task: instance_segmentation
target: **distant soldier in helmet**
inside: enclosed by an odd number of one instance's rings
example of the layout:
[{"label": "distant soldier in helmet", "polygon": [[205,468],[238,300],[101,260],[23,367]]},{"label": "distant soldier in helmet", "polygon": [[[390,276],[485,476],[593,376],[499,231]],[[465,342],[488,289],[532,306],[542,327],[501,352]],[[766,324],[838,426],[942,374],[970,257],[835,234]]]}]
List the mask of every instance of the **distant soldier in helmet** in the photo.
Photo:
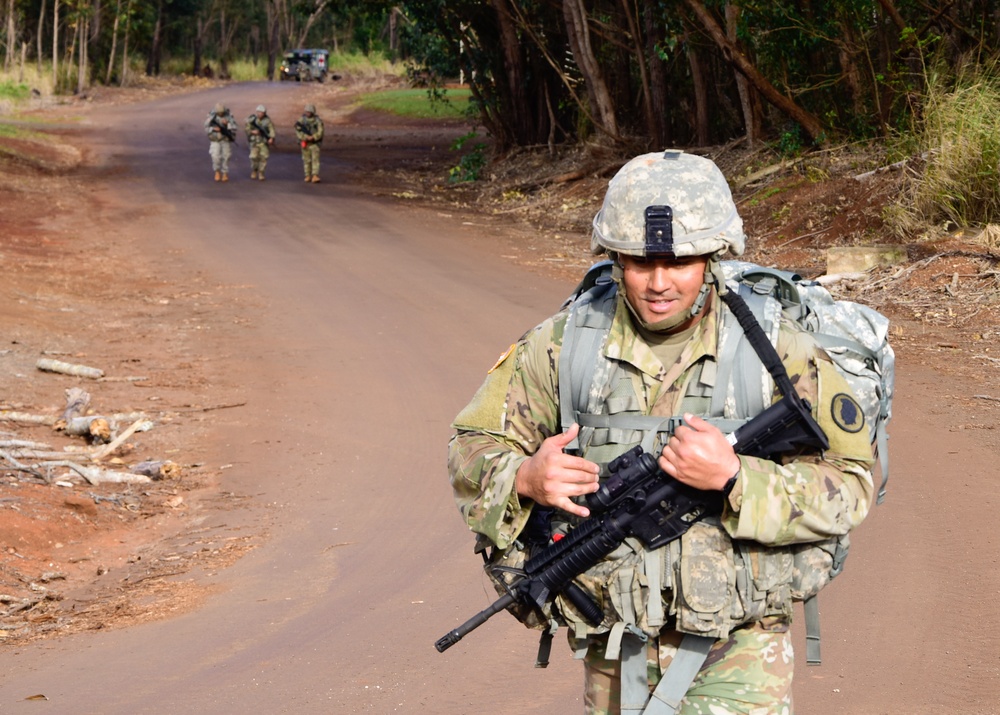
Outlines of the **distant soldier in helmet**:
[{"label": "distant soldier in helmet", "polygon": [[231,146],[236,140],[236,121],[226,106],[221,102],[216,104],[203,124],[210,141],[210,153],[214,175],[214,180],[225,182],[229,180],[229,160],[231,156]]},{"label": "distant soldier in helmet", "polygon": [[596,626],[561,594],[534,618],[535,627],[567,626],[571,646],[585,664],[584,710],[591,715],[642,711],[695,715],[738,713],[790,714],[793,655],[789,632],[793,600],[816,592],[827,580],[850,531],[865,518],[874,497],[868,431],[838,416],[833,406],[853,403],[851,388],[813,338],[776,310],[769,337],[791,381],[829,441],[829,448],[805,447],[766,458],[737,454],[727,437],[733,423],[750,418],[734,394],[735,373],[747,373],[743,386],[756,386],[764,407],[780,397],[773,383],[764,383],[760,365],[734,364],[726,348],[737,329],[719,259],[743,253],[743,225],[723,174],[711,160],[672,150],[641,156],[629,161],[612,180],[593,224],[592,251],[608,254],[612,265],[591,290],[527,333],[500,358],[469,405],[455,418],[447,463],[458,508],[492,563],[522,564],[534,544],[547,544],[591,514],[583,498],[599,489],[609,461],[641,443],[668,476],[716,496],[719,511],[694,523],[677,539],[651,552],[633,538],[575,580],[605,616]]},{"label": "distant soldier in helmet", "polygon": [[322,119],[316,114],[316,108],[314,104],[305,104],[304,112],[295,126],[296,136],[300,144],[304,171],[304,182],[320,183],[320,146],[322,142],[324,133],[324,125]]},{"label": "distant soldier in helmet", "polygon": [[261,104],[256,107],[255,112],[247,117],[244,126],[250,146],[251,179],[265,181],[265,171],[271,147],[274,143],[276,135],[274,124],[268,115],[265,105]]}]

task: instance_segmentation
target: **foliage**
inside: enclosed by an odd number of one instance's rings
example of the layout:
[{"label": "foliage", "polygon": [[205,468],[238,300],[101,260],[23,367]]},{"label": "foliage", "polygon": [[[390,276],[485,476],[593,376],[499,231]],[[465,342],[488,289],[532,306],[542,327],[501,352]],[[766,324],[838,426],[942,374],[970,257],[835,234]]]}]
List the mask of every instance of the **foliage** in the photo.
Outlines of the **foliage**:
[{"label": "foliage", "polygon": [[972,58],[953,67],[943,58],[937,57],[926,71],[926,90],[919,103],[921,111],[915,114],[908,130],[895,137],[892,145],[896,154],[906,154],[922,158],[923,171],[912,175],[906,192],[893,210],[894,223],[904,230],[919,221],[958,226],[983,225],[1000,222],[1000,66],[995,60],[981,63]]},{"label": "foliage", "polygon": [[30,96],[30,89],[25,83],[18,83],[8,80],[0,81],[0,100],[5,100],[22,101],[26,99]]},{"label": "foliage", "polygon": [[[480,173],[487,163],[485,154],[486,144],[482,142],[475,142],[467,153],[461,156],[458,164],[449,170],[449,181],[453,183],[460,182],[475,181],[480,178]],[[454,141],[450,148],[454,151],[461,151],[467,143],[478,138],[477,132],[473,130]]]}]

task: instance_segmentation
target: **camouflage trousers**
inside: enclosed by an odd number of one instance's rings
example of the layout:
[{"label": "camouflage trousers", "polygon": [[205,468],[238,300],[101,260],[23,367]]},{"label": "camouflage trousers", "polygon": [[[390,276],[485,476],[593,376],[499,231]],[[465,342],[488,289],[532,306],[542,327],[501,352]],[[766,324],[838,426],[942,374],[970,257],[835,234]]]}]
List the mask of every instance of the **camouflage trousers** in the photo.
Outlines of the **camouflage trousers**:
[{"label": "camouflage trousers", "polygon": [[249,155],[251,167],[251,171],[263,174],[266,168],[270,152],[267,142],[255,142],[250,144],[250,151]]},{"label": "camouflage trousers", "polygon": [[231,142],[224,140],[220,141],[214,141],[210,142],[210,146],[209,153],[211,157],[213,170],[225,174],[229,174],[229,161],[231,154]]},{"label": "camouflage trousers", "polygon": [[301,152],[305,177],[308,178],[312,176],[319,176],[320,170],[320,145],[313,143],[302,147]]},{"label": "camouflage trousers", "polygon": [[[768,625],[756,623],[734,631],[727,640],[718,641],[709,653],[706,661],[681,703],[677,715],[792,715],[793,648],[787,624],[782,622]],[[584,661],[585,673],[584,712],[588,715],[620,715],[620,661],[609,661],[604,658],[607,636],[589,638],[590,647]],[[677,651],[682,635],[675,631],[663,631],[659,638],[649,640],[647,652],[647,668],[650,690],[654,689],[664,671]]]}]

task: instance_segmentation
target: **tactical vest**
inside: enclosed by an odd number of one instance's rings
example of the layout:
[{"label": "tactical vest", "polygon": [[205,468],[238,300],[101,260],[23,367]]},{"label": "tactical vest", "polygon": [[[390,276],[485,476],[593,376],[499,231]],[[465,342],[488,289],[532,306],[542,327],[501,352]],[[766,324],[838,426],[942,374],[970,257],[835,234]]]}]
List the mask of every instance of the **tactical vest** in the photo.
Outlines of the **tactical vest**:
[{"label": "tactical vest", "polygon": [[[605,620],[597,627],[590,625],[565,598],[557,598],[554,618],[570,627],[576,639],[599,633],[610,633],[607,658],[617,658],[622,633],[641,631],[652,638],[668,623],[682,633],[725,639],[734,628],[769,617],[790,618],[793,600],[809,600],[839,571],[847,548],[847,536],[814,544],[777,547],[728,538],[717,517],[710,517],[694,525],[684,537],[650,553],[630,538],[606,560],[577,580],[605,611]],[[721,308],[717,355],[690,371],[678,415],[663,418],[642,413],[627,364],[603,356],[618,299],[617,287],[607,271],[597,271],[593,281],[564,306],[568,312],[559,363],[560,410],[563,432],[575,422],[582,426],[577,442],[569,448],[602,466],[637,444],[656,454],[680,423],[683,412],[697,414],[728,434],[772,403],[775,384],[730,311]],[[747,301],[772,345],[777,341],[782,305],[772,298],[760,296]],[[554,532],[572,527],[572,523],[558,511],[552,515]]]}]

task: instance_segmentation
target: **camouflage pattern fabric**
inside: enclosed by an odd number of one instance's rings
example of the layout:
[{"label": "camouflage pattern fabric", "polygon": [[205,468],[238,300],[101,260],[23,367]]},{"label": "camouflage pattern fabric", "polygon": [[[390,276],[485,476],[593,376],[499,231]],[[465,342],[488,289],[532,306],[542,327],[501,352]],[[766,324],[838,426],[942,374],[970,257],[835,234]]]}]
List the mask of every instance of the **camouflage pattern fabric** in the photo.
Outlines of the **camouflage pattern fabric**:
[{"label": "camouflage pattern fabric", "polygon": [[[677,630],[729,640],[731,631],[742,635],[746,623],[774,621],[782,627],[790,621],[792,592],[818,587],[800,574],[797,585],[794,570],[809,570],[811,561],[795,558],[798,551],[839,541],[865,518],[873,498],[869,436],[833,418],[835,401],[852,397],[849,386],[811,336],[787,320],[781,322],[776,348],[796,389],[813,407],[813,416],[828,435],[831,447],[823,454],[793,455],[779,463],[761,458],[740,456],[741,472],[719,519],[707,520],[664,548],[662,605]],[[449,444],[449,470],[457,504],[470,529],[503,550],[515,543],[532,510],[532,503],[519,499],[513,487],[517,469],[547,438],[561,430],[558,397],[558,364],[567,314],[559,313],[527,333],[492,369],[473,401],[459,414],[452,426],[458,431]],[[709,310],[673,365],[663,366],[636,330],[623,300],[619,300],[602,358],[619,366],[632,385],[633,399],[643,414],[667,417],[677,414],[694,381],[705,378],[703,364],[718,355],[721,302],[713,293]],[[632,588],[642,588],[641,559],[624,547],[579,579],[606,612],[605,622],[597,629],[578,621],[571,622],[573,636],[606,633],[617,619],[632,622],[621,613],[623,606],[649,635],[658,636],[660,624],[645,623],[644,593],[613,593],[618,558],[633,573]],[[761,682],[752,684],[751,691],[769,687],[765,671],[760,671]],[[717,712],[750,712],[731,702]],[[562,617],[572,620],[572,610],[559,600]]]},{"label": "camouflage pattern fabric", "polygon": [[320,145],[323,139],[325,130],[322,120],[316,115],[303,114],[299,120],[299,124],[304,129],[296,128],[296,136],[300,143],[305,178],[320,175]]},{"label": "camouflage pattern fabric", "polygon": [[248,116],[244,125],[250,147],[249,153],[252,173],[263,174],[266,168],[270,152],[269,140],[273,140],[276,135],[275,127],[270,117],[266,115],[258,119],[255,113]]},{"label": "camouflage pattern fabric", "polygon": [[212,162],[213,170],[225,174],[229,174],[229,160],[231,156],[231,143],[228,141],[211,141],[209,151]]},{"label": "camouflage pattern fabric", "polygon": [[[791,690],[794,661],[791,640],[787,627],[779,622],[754,624],[734,631],[729,638],[716,643],[677,711],[678,715],[792,715]],[[585,660],[584,712],[588,715],[618,715],[620,711],[620,661],[604,659],[603,637],[594,637]],[[667,631],[647,643],[647,666],[650,691],[654,689],[675,655],[682,636],[677,631]]]},{"label": "camouflage pattern fabric", "polygon": [[645,254],[645,207],[658,204],[668,204],[672,209],[673,250],[677,256],[708,255],[727,250],[735,256],[743,254],[745,243],[742,220],[738,214],[727,181],[719,168],[710,159],[674,150],[637,156],[623,166],[611,180],[601,209],[594,219],[591,250],[595,255],[608,251],[640,256]]},{"label": "camouflage pattern fabric", "polygon": [[213,170],[224,175],[229,174],[229,160],[231,156],[231,142],[222,132],[216,124],[221,124],[229,128],[235,134],[237,125],[234,118],[230,112],[226,110],[220,114],[214,111],[209,114],[204,123],[204,128],[210,141],[209,151],[212,162]]}]

